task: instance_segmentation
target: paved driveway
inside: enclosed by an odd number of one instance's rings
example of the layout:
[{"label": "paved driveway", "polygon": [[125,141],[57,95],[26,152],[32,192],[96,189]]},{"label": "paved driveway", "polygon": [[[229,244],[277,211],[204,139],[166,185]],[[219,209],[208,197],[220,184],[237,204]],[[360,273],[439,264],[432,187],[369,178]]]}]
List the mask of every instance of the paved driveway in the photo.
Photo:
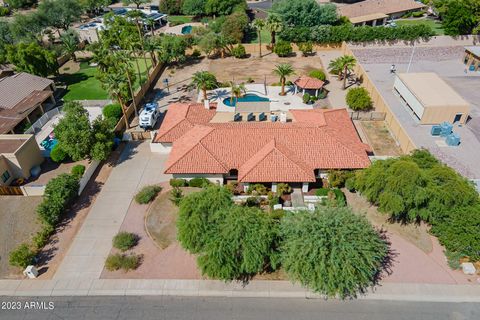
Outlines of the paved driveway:
[{"label": "paved driveway", "polygon": [[163,174],[163,164],[166,159],[166,155],[151,154],[148,143],[131,142],[126,147],[90,211],[88,216],[78,233],[53,279],[70,279],[74,280],[91,279],[98,279],[103,269],[105,260],[110,251],[113,236],[117,233],[124,219],[133,197],[139,188],[145,185],[169,180],[169,176]]}]

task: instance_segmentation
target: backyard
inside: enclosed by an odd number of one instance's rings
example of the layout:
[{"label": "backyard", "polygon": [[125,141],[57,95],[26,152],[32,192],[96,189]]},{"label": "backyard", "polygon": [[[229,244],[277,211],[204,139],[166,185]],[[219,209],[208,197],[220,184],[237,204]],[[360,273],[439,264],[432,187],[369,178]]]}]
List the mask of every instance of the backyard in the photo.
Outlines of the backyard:
[{"label": "backyard", "polygon": [[[96,66],[91,66],[87,60],[75,63],[69,62],[71,68],[63,68],[63,73],[59,76],[58,80],[67,86],[65,96],[62,98],[66,101],[79,100],[105,100],[109,98],[107,91],[103,89],[100,81],[95,76],[97,72]],[[145,79],[146,66],[151,67],[151,60],[147,58],[147,64],[144,59],[138,59],[140,70],[142,74],[142,79]],[[136,72],[137,77],[134,85],[135,89],[141,85]],[[136,71],[136,64],[133,62],[134,70]],[[77,72],[70,72],[74,70]]]},{"label": "backyard", "polygon": [[434,31],[437,35],[444,35],[444,31],[442,25],[440,21],[427,18],[417,18],[419,19],[414,19],[394,20],[398,27],[399,26],[421,25],[422,24],[430,26]]}]

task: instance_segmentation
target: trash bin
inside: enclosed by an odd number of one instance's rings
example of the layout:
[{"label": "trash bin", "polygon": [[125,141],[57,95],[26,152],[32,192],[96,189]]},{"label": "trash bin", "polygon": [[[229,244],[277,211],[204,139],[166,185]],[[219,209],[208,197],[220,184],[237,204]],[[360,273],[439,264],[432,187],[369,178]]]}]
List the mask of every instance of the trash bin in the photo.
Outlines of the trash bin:
[{"label": "trash bin", "polygon": [[31,279],[37,278],[38,276],[38,272],[35,266],[31,265],[29,265],[23,272],[24,275]]}]

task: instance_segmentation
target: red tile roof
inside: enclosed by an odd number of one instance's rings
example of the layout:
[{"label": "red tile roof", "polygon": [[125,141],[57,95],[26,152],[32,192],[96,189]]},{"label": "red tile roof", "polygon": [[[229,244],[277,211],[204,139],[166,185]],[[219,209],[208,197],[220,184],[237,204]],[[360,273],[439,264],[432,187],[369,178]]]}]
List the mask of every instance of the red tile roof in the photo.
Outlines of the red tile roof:
[{"label": "red tile roof", "polygon": [[295,79],[294,84],[301,88],[306,89],[321,89],[325,82],[318,79],[303,75],[296,80]]},{"label": "red tile roof", "polygon": [[[361,142],[345,109],[329,110],[316,109],[312,110],[291,110],[295,121],[286,123],[274,122],[251,122],[209,123],[184,125],[181,116],[187,117],[186,109],[193,113],[209,111],[195,104],[189,108],[179,105],[168,112],[163,125],[167,124],[167,129],[163,129],[163,136],[173,130],[179,138],[166,142],[173,142],[173,147],[165,167],[165,173],[174,174],[226,174],[232,169],[238,170],[239,182],[304,182],[315,181],[314,169],[353,169],[367,167],[370,163],[367,153],[369,147]],[[189,122],[193,118],[205,120],[204,116],[196,118],[191,113]],[[172,122],[180,125],[172,127]]]}]

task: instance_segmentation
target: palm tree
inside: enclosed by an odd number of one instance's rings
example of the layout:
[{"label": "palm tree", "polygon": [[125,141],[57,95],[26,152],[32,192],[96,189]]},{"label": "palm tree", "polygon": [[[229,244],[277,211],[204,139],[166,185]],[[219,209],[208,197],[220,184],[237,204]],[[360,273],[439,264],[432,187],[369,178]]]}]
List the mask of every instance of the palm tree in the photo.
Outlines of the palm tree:
[{"label": "palm tree", "polygon": [[75,53],[78,50],[79,40],[78,36],[74,30],[70,31],[70,30],[65,33],[61,35],[61,40],[63,48],[65,52],[66,53],[71,56],[73,61],[75,62],[77,61]]},{"label": "palm tree", "polygon": [[145,39],[145,45],[144,43],[145,50],[149,52],[151,60],[152,60],[152,66],[156,66],[157,64],[157,60],[156,56],[155,51],[160,50],[161,46],[160,39],[156,37],[149,37]]},{"label": "palm tree", "polygon": [[230,82],[231,88],[231,98],[230,100],[232,105],[235,97],[237,99],[243,96],[246,92],[246,88],[244,83],[237,85],[232,81]]},{"label": "palm tree", "polygon": [[88,46],[88,51],[89,51],[93,52],[92,61],[97,64],[97,68],[98,68],[100,72],[106,72],[109,67],[113,64],[112,59],[111,51],[100,43],[99,41]]},{"label": "palm tree", "polygon": [[216,77],[212,73],[205,71],[198,71],[193,74],[192,81],[192,85],[194,85],[198,90],[202,90],[203,94],[203,100],[207,100],[208,99],[207,94],[207,90],[209,90],[214,89],[217,85],[217,81]]},{"label": "palm tree", "polygon": [[356,59],[352,56],[348,55],[344,55],[344,56],[339,57],[331,61],[330,62],[328,68],[330,69],[330,73],[338,75],[339,80],[343,79],[343,88],[345,91],[346,87],[346,82],[348,75],[349,72],[352,71],[356,64]]},{"label": "palm tree", "polygon": [[261,32],[262,30],[265,26],[265,21],[262,19],[255,19],[253,22],[253,27],[257,30],[259,42],[259,53],[260,59],[262,56],[262,49]]},{"label": "palm tree", "polygon": [[286,64],[282,64],[276,65],[276,69],[274,69],[274,73],[280,77],[281,88],[281,92],[280,95],[284,96],[286,95],[285,90],[286,77],[287,77],[296,73],[295,72],[292,66],[293,65],[288,64],[284,63]]},{"label": "palm tree", "polygon": [[152,36],[155,36],[155,20],[151,18],[147,18],[146,21],[147,25],[149,25],[152,33]]},{"label": "palm tree", "polygon": [[146,69],[147,77],[148,79],[148,74],[149,68],[147,62],[146,54],[144,46],[144,38],[143,33],[141,29],[141,26],[140,19],[143,19],[145,16],[143,12],[139,10],[132,10],[127,12],[127,17],[134,19],[137,28],[138,36],[138,43],[137,41],[138,46],[141,50],[142,54],[143,55]]},{"label": "palm tree", "polygon": [[125,124],[127,129],[129,129],[129,125],[126,112],[125,93],[124,86],[121,84],[125,83],[125,74],[118,72],[111,72],[106,74],[103,78],[103,85],[104,87],[112,98],[118,101],[122,109],[124,117]]},{"label": "palm tree", "polygon": [[265,24],[271,35],[271,45],[272,49],[275,45],[276,41],[276,33],[280,32],[283,28],[283,23],[281,17],[276,14],[270,14],[267,18],[267,19]]},{"label": "palm tree", "polygon": [[127,78],[129,90],[133,104],[136,118],[138,115],[138,110],[137,105],[135,99],[134,89],[133,84],[135,80],[134,76],[134,72],[132,70],[132,64],[131,66],[132,57],[126,52],[117,51],[114,55],[115,63],[117,69],[119,73],[124,73]]}]

